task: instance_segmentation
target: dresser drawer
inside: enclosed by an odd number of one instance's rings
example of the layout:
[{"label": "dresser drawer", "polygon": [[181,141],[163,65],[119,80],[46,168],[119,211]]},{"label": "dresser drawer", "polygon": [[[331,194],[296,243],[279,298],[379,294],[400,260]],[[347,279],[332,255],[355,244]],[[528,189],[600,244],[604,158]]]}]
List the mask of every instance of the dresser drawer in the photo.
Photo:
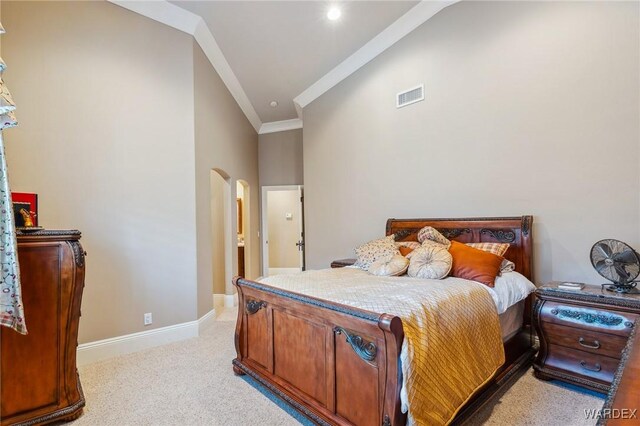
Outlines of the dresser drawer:
[{"label": "dresser drawer", "polygon": [[543,324],[545,337],[548,343],[562,346],[595,354],[620,359],[622,351],[627,343],[627,338],[619,336],[578,328],[570,327],[552,323]]},{"label": "dresser drawer", "polygon": [[617,359],[582,351],[572,349],[561,346],[550,344],[548,347],[548,352],[545,366],[567,371],[566,372],[596,380],[604,383],[608,385],[612,383],[615,372],[619,364],[619,360]]},{"label": "dresser drawer", "polygon": [[543,306],[540,312],[540,320],[545,322],[577,328],[616,335],[624,337],[628,337],[632,331],[633,325],[638,315],[630,313],[610,310],[604,310],[549,301],[546,301]]}]

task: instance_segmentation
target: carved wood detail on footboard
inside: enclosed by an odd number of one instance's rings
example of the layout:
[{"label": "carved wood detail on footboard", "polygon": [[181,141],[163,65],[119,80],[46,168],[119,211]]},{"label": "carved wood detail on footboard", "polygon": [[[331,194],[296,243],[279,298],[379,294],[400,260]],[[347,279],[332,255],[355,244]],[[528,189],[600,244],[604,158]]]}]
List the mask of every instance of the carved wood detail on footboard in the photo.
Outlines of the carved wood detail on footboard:
[{"label": "carved wood detail on footboard", "polygon": [[237,277],[233,281],[238,290],[239,306],[235,338],[237,357],[233,362],[235,374],[248,374],[318,424],[359,425],[402,425],[407,419],[401,412],[399,395],[402,383],[399,358],[403,337],[402,323],[398,317],[377,314],[278,289],[270,286]]}]

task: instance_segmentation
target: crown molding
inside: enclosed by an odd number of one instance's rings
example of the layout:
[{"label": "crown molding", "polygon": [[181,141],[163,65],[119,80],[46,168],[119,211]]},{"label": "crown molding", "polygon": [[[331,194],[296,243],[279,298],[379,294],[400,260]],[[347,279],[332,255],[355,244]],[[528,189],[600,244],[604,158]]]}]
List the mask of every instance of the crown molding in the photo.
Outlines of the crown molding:
[{"label": "crown molding", "polygon": [[299,129],[303,128],[303,121],[300,118],[294,119],[264,123],[263,123],[258,133],[261,134],[265,134],[285,131]]},{"label": "crown molding", "polygon": [[172,27],[188,34],[193,34],[198,24],[202,19],[201,17],[164,0],[143,1],[127,0],[108,0],[109,2],[149,18],[156,21]]},{"label": "crown molding", "polygon": [[390,25],[367,43],[305,90],[294,99],[299,116],[301,116],[301,110],[323,94],[348,77],[436,14],[443,9],[459,1],[460,0],[440,1],[431,1],[423,0]]},{"label": "crown molding", "polygon": [[263,124],[236,76],[212,34],[203,19],[201,20],[194,33],[194,37],[230,92],[242,110],[253,127],[258,132]]},{"label": "crown molding", "polygon": [[192,35],[201,48],[254,129],[259,132],[263,124],[260,119],[235,74],[231,68],[215,39],[203,19],[198,15],[179,7],[164,0],[137,1],[125,0],[108,0],[109,2],[186,33]]}]

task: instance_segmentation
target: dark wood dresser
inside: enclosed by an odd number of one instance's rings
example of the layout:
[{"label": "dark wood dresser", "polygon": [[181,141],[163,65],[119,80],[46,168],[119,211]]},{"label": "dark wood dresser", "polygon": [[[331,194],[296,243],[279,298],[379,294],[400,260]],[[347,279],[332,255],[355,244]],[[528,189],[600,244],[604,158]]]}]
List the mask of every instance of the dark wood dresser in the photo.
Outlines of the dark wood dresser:
[{"label": "dark wood dresser", "polygon": [[622,352],[634,328],[634,324],[640,315],[640,295],[625,295],[604,290],[599,286],[587,286],[581,291],[561,290],[557,288],[557,283],[552,283],[536,290],[536,300],[534,308],[534,324],[540,340],[540,350],[534,364],[535,375],[542,379],[558,379],[604,393],[609,391],[622,356]]},{"label": "dark wood dresser", "polygon": [[331,264],[331,268],[340,268],[353,265],[356,261],[356,259],[341,259],[337,260],[333,260]]},{"label": "dark wood dresser", "polygon": [[23,425],[46,424],[54,421],[75,419],[81,415],[85,402],[76,368],[76,354],[81,302],[84,283],[85,254],[79,241],[81,234],[77,231],[62,231],[45,230],[32,233],[18,233],[18,248],[24,309],[28,335],[23,336],[5,327],[1,327],[1,355],[0,376],[1,394],[0,425]]},{"label": "dark wood dresser", "polygon": [[640,335],[637,329],[640,325],[637,321],[633,332],[622,355],[622,359],[614,378],[613,383],[603,407],[597,425],[600,426],[619,426],[636,425],[640,424],[640,415],[638,411],[640,410]]}]

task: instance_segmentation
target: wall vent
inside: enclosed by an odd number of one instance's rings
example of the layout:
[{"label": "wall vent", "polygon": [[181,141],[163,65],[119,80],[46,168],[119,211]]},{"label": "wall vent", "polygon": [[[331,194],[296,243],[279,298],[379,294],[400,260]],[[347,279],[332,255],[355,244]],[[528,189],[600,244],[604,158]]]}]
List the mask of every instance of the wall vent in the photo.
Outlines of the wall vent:
[{"label": "wall vent", "polygon": [[396,104],[397,108],[399,108],[421,101],[425,100],[424,93],[424,84],[420,85],[397,94]]}]

